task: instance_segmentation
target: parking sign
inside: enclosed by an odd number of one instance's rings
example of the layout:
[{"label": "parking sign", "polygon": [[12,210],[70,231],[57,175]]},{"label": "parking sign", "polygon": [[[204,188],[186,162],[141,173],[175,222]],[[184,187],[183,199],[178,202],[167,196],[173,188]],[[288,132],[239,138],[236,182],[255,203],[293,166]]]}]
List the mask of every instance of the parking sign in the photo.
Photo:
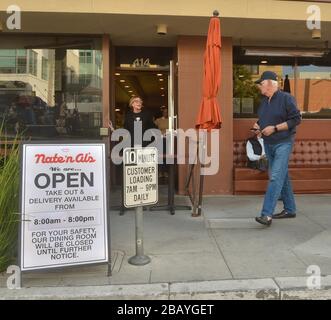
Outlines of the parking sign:
[{"label": "parking sign", "polygon": [[155,204],[158,202],[158,154],[157,149],[152,147],[144,148],[139,147],[137,148],[128,148],[124,149],[123,167],[124,169],[123,176],[124,184],[124,207],[134,207]]}]

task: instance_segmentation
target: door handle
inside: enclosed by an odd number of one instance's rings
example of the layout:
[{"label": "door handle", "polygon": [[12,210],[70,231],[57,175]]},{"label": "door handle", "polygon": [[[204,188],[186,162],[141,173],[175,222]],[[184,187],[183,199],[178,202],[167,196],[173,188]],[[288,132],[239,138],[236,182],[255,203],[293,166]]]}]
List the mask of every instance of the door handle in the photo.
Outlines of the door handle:
[{"label": "door handle", "polygon": [[175,115],[173,116],[174,120],[174,131],[176,132],[178,128],[178,119],[177,115]]}]

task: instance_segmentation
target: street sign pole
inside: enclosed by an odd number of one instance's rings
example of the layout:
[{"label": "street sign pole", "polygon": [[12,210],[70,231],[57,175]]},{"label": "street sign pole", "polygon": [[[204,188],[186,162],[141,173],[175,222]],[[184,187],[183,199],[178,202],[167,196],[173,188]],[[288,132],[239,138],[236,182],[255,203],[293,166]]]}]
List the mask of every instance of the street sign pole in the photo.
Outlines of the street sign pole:
[{"label": "street sign pole", "polygon": [[143,237],[143,206],[157,203],[158,199],[157,172],[157,162],[158,156],[156,148],[143,148],[140,146],[136,146],[133,148],[129,148],[125,149],[123,154],[124,164],[123,184],[124,206],[128,208],[135,208],[135,220],[136,254],[127,261],[133,265],[146,265],[152,260],[144,254]]},{"label": "street sign pole", "polygon": [[135,221],[136,243],[136,255],[132,257],[128,260],[129,263],[133,265],[144,265],[149,264],[151,260],[148,256],[144,255],[143,238],[143,206],[139,206],[135,208]]}]

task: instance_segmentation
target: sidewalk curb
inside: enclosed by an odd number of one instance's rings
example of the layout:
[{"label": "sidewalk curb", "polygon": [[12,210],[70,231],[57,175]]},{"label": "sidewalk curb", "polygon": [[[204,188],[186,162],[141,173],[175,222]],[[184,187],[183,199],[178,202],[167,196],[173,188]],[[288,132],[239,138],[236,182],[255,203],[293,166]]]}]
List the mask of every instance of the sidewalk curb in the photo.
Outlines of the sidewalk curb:
[{"label": "sidewalk curb", "polygon": [[283,277],[275,278],[275,281],[280,288],[281,294],[281,299],[283,300],[312,299],[331,299],[331,275],[321,277],[320,286],[322,287],[319,289],[307,289],[307,277]]},{"label": "sidewalk curb", "polygon": [[169,287],[167,283],[158,283],[157,284],[123,285],[86,286],[60,287],[36,287],[16,289],[11,290],[3,288],[0,289],[0,300],[70,300],[138,300],[163,300],[168,298],[169,294]]},{"label": "sidewalk curb", "polygon": [[306,285],[307,277],[286,277],[278,278],[231,280],[207,281],[164,283],[129,285],[80,286],[70,287],[35,287],[10,290],[5,288],[0,288],[0,300],[91,300],[95,299],[118,300],[225,300],[265,300],[308,299],[331,299],[331,276],[321,277],[321,289],[307,289]]},{"label": "sidewalk curb", "polygon": [[186,283],[175,283],[170,285],[170,299],[190,300],[197,299],[223,300],[248,299],[279,299],[279,288],[272,279],[248,279],[246,280],[231,280],[209,281]]}]

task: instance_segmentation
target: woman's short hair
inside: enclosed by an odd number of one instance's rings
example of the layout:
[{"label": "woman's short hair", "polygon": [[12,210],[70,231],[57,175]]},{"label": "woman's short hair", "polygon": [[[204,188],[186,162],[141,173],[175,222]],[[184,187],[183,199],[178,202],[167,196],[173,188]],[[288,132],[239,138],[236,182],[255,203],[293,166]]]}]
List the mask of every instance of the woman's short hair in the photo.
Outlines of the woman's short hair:
[{"label": "woman's short hair", "polygon": [[138,99],[142,102],[143,102],[142,98],[139,96],[134,96],[130,98],[129,102],[129,106],[132,107],[132,103],[136,100]]}]

